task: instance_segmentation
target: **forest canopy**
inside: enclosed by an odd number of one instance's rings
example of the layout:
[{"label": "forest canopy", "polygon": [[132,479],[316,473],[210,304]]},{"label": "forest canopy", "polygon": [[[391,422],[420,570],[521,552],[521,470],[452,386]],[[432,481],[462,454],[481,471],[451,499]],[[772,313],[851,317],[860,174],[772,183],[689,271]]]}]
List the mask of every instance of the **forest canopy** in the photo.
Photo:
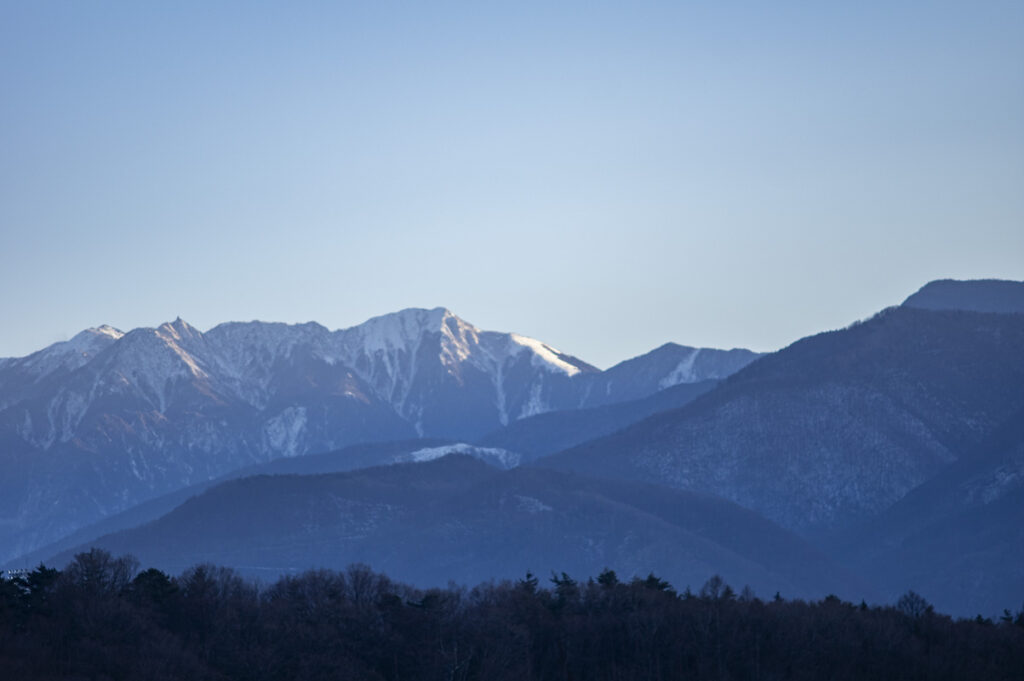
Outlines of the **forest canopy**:
[{"label": "forest canopy", "polygon": [[262,585],[245,580],[230,568],[199,564],[177,576],[139,567],[135,560],[95,549],[78,555],[62,572],[45,566],[0,582],[0,669],[4,678],[34,679],[304,679],[488,679],[769,679],[1011,679],[1024,670],[1024,609],[997,619],[956,620],[938,613],[920,596],[910,591],[891,607],[848,603],[831,596],[817,602],[784,599],[780,593],[763,600],[746,587],[738,591],[714,575],[694,593],[688,586],[681,592],[655,575],[623,581],[612,570],[582,581],[564,573],[465,587],[420,589],[399,583],[360,564],[343,571],[314,570]]}]

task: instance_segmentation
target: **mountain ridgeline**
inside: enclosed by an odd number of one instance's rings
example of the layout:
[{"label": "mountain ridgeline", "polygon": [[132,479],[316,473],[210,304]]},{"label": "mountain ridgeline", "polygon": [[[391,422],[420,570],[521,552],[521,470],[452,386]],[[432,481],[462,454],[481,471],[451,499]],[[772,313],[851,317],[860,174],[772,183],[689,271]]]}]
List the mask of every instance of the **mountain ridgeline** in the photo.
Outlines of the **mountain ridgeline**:
[{"label": "mountain ridgeline", "polygon": [[672,385],[721,379],[758,356],[751,351],[696,349],[670,344],[604,372],[536,340],[516,334],[482,331],[442,308],[411,309],[372,319],[356,327],[333,332],[317,324],[227,323],[202,333],[182,320],[123,333],[108,326],[88,330],[27,357],[0,361],[0,502],[0,559],[12,558],[137,503],[262,462],[343,448],[350,445],[421,437],[472,440],[535,414],[644,398]]},{"label": "mountain ridgeline", "polygon": [[[603,372],[535,340],[476,329],[443,310],[405,310],[338,333],[313,325],[228,324],[200,333],[182,322],[125,334],[102,327],[24,359],[0,362],[0,437],[4,437],[4,505],[9,558],[62,565],[92,545],[174,572],[211,560],[266,579],[314,567],[340,568],[358,560],[418,586],[470,582],[563,570],[582,575],[610,568],[627,577],[655,572],[680,585],[698,585],[716,573],[733,583],[810,598],[832,593],[853,601],[890,602],[912,589],[946,613],[991,615],[1024,603],[1024,318],[1024,283],[942,281],[927,285],[905,302],[849,327],[808,337],[768,356],[667,345]],[[137,354],[132,334],[146,341],[149,354]]]},{"label": "mountain ridgeline", "polygon": [[962,281],[946,279],[930,282],[905,300],[902,306],[922,309],[941,310],[953,310],[1010,314],[1024,314],[1024,282],[1000,280],[982,280]]},{"label": "mountain ridgeline", "polygon": [[745,368],[706,395],[679,409],[657,415],[621,431],[541,460],[538,465],[648,481],[717,494],[760,512],[787,528],[810,533],[836,530],[877,514],[949,465],[974,451],[988,434],[1024,409],[1024,315],[922,310],[900,306],[850,328],[806,338]]}]

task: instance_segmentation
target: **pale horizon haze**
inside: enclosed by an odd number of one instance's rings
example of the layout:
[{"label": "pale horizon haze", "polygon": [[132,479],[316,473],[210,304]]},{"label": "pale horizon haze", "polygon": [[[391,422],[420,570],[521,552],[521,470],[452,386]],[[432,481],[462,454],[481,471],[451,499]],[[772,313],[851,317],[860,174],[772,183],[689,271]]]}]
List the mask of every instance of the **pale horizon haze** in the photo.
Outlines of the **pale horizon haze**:
[{"label": "pale horizon haze", "polygon": [[532,336],[603,368],[670,341],[695,346],[773,350],[820,331],[842,327],[897,303],[934,278],[1024,278],[1024,2],[709,3],[476,3],[0,2],[0,357],[22,356],[101,323],[125,330],[182,318],[203,331],[224,321],[316,321],[334,330],[408,307],[446,307],[477,327]]}]

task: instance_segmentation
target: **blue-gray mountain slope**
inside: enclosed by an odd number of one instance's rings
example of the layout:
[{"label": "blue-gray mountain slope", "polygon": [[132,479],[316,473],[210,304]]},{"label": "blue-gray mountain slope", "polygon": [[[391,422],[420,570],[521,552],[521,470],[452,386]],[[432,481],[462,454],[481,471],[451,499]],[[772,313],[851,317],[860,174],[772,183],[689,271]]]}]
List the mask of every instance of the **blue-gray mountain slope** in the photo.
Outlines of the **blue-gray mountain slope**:
[{"label": "blue-gray mountain slope", "polygon": [[[268,577],[312,567],[341,567],[359,560],[398,579],[424,585],[521,577],[529,570],[541,576],[563,571],[578,576],[594,575],[609,566],[625,577],[653,572],[679,586],[701,584],[714,573],[766,595],[779,591],[795,596],[812,597],[834,592],[852,597],[866,593],[865,588],[800,539],[754,513],[713,497],[637,483],[599,480],[541,469],[521,468],[503,472],[468,457],[453,455],[427,463],[395,465],[346,473],[306,476],[258,476],[227,482],[209,490],[149,525],[101,538],[91,543],[115,553],[132,553],[144,563],[174,572],[204,560]],[[53,563],[61,564],[74,553],[69,551]]]},{"label": "blue-gray mountain slope", "polygon": [[829,532],[879,513],[959,458],[970,455],[992,431],[1024,406],[1024,316],[924,310],[896,307],[852,327],[807,338],[750,365],[686,407],[654,416],[615,434],[537,461],[537,465],[653,482],[716,494],[758,511],[783,526],[807,533]]}]

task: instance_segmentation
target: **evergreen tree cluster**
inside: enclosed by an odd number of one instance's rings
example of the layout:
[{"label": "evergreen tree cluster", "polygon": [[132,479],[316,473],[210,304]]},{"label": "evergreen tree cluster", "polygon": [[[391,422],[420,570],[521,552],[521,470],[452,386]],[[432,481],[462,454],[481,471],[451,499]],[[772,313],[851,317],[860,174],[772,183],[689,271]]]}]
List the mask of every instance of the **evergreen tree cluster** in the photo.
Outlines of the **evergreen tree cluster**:
[{"label": "evergreen tree cluster", "polygon": [[79,555],[63,572],[41,566],[27,575],[0,582],[0,678],[36,680],[304,680],[597,680],[616,681],[674,679],[1019,679],[1024,668],[1024,610],[998,619],[955,620],[935,612],[922,597],[909,592],[894,606],[853,605],[832,596],[818,602],[788,601],[778,595],[764,602],[745,588],[739,594],[715,576],[696,592],[679,592],[655,575],[623,582],[610,570],[583,583],[562,572],[545,581],[529,574],[519,581],[423,590],[398,583],[359,564],[344,571],[312,571],[262,587],[243,579],[231,569],[199,564],[174,578],[152,568],[138,573],[136,561],[96,549]]}]

